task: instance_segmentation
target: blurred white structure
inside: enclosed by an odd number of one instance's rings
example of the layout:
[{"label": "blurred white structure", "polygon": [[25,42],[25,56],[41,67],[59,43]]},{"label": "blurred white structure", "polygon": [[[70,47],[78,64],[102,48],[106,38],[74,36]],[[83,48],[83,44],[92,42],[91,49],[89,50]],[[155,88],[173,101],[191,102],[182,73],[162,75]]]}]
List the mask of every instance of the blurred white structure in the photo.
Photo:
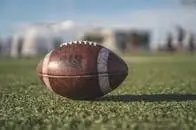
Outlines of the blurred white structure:
[{"label": "blurred white structure", "polygon": [[78,25],[71,21],[63,21],[65,22],[49,23],[44,23],[32,25],[26,29],[21,31],[21,32],[16,33],[13,37],[13,40],[11,50],[11,55],[12,57],[25,56],[35,56],[39,55],[44,54],[55,48],[56,41],[54,40],[61,40],[58,42],[63,42],[77,39],[77,35],[78,31],[82,31],[82,28]]},{"label": "blurred white structure", "polygon": [[53,39],[52,35],[51,35],[49,30],[38,28],[31,28],[27,30],[26,34],[23,38],[22,41],[23,39],[21,54],[24,56],[34,56],[46,53],[52,49],[53,49]]},{"label": "blurred white structure", "polygon": [[[185,30],[186,32],[183,40],[179,43],[179,36],[177,28],[175,26],[171,26],[165,27],[159,26],[156,28],[148,28],[144,29],[135,27],[136,28],[128,27],[107,27],[92,25],[83,25],[76,23],[72,21],[63,21],[59,22],[55,22],[51,23],[43,22],[45,23],[34,24],[22,29],[20,28],[18,32],[14,34],[11,46],[11,53],[10,53],[12,57],[27,56],[35,56],[47,53],[48,52],[58,46],[60,43],[69,41],[82,40],[86,34],[92,35],[93,37],[97,37],[101,44],[105,46],[118,53],[120,53],[121,49],[125,41],[123,39],[123,35],[127,35],[135,30],[139,30],[148,31],[150,35],[149,43],[147,45],[147,49],[144,45],[138,46],[133,43],[126,47],[131,51],[144,48],[148,50],[155,51],[159,50],[161,48],[165,48],[168,41],[168,34],[172,34],[172,44],[174,48],[180,48],[179,44],[183,47],[188,45],[190,40],[190,35],[191,31]],[[130,42],[132,41],[127,41]]]}]

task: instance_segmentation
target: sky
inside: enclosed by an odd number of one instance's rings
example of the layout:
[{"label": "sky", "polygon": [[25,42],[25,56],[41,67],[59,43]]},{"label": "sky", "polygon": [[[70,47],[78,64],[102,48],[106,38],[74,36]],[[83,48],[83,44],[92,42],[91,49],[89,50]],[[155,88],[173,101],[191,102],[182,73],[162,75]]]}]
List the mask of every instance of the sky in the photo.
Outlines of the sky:
[{"label": "sky", "polygon": [[59,22],[69,20],[84,24],[93,24],[106,27],[112,27],[114,26],[125,27],[129,26],[130,27],[150,29],[157,31],[161,29],[166,29],[177,24],[181,25],[192,31],[196,31],[196,8],[188,8],[181,5],[180,0],[0,0],[0,36],[5,36],[13,34],[16,28],[19,29],[23,26],[34,23],[45,22]]}]

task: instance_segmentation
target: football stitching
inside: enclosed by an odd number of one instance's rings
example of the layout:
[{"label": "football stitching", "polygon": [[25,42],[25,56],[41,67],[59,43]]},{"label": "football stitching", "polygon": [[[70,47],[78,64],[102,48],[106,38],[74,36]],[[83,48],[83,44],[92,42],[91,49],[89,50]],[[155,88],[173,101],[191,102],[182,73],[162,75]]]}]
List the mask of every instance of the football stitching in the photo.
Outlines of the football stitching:
[{"label": "football stitching", "polygon": [[69,42],[66,42],[61,44],[60,47],[65,46],[77,44],[77,45],[81,44],[82,45],[87,45],[96,46],[96,43],[95,42],[87,41],[73,41]]}]

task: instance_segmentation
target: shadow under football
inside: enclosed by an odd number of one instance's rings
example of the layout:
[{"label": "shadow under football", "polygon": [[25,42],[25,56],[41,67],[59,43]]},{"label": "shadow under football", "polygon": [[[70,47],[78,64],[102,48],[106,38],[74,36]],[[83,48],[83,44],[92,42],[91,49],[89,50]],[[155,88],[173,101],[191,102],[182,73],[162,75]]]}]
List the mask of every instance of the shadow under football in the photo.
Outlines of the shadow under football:
[{"label": "shadow under football", "polygon": [[119,101],[124,102],[133,102],[140,101],[151,102],[168,101],[192,101],[196,100],[196,94],[152,94],[146,95],[148,94],[140,95],[134,95],[127,94],[123,95],[112,95],[106,96],[95,100],[98,101],[108,101],[121,102]]}]

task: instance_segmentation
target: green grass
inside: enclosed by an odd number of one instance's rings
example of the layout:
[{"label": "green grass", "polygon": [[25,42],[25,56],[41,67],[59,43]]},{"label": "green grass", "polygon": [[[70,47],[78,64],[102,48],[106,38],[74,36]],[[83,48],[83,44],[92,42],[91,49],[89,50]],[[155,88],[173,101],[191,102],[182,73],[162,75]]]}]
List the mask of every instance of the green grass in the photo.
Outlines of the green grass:
[{"label": "green grass", "polygon": [[170,129],[174,130],[187,129],[196,129],[196,57],[187,55],[181,56],[174,56],[170,57],[166,55],[162,56],[152,56],[146,57],[142,56],[138,57],[124,57],[129,66],[129,74],[125,81],[114,91],[105,97],[95,101],[74,101],[59,96],[51,92],[43,86],[41,84],[35,73],[35,69],[38,59],[22,59],[18,60],[4,59],[0,60],[0,129],[4,130],[11,129],[16,129],[20,130],[25,129],[33,129],[38,130],[49,129],[47,130],[61,129],[65,130],[74,129],[86,130],[89,129],[93,130],[134,129],[138,130],[149,129],[153,130],[158,129]]}]

